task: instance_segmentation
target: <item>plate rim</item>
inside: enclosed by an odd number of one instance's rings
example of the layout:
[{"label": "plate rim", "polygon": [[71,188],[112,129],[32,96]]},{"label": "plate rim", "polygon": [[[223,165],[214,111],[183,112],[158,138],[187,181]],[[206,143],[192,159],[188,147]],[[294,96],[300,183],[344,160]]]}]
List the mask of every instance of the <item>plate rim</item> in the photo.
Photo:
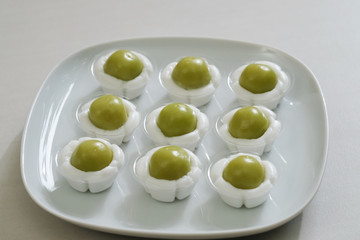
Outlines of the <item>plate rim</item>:
[{"label": "plate rim", "polygon": [[[299,215],[310,203],[316,195],[322,182],[327,163],[327,159],[329,142],[329,124],[328,113],[325,99],[318,80],[310,68],[297,58],[279,49],[262,44],[223,38],[199,37],[185,37],[176,36],[172,37],[156,37],[134,38],[127,38],[105,42],[85,47],[66,56],[54,66],[44,79],[33,101],[23,130],[21,142],[21,152],[20,157],[21,177],[24,185],[27,192],[31,198],[37,205],[51,214],[63,220],[79,226],[104,232],[134,236],[155,238],[188,239],[193,239],[235,237],[246,236],[268,231],[276,228],[290,221]],[[231,230],[199,231],[199,233],[178,233],[174,234],[158,231],[160,230],[142,230],[141,232],[135,229],[133,230],[125,228],[120,230],[109,227],[103,227],[78,221],[72,218],[59,213],[59,212],[45,206],[39,198],[35,196],[27,180],[26,171],[24,167],[25,161],[25,143],[28,136],[29,125],[33,115],[35,107],[44,88],[51,76],[57,68],[74,56],[83,52],[88,51],[94,48],[125,42],[144,41],[208,41],[225,43],[226,42],[237,44],[259,47],[265,47],[279,53],[291,58],[306,69],[312,77],[321,101],[321,109],[324,117],[323,128],[324,136],[322,136],[323,142],[321,158],[321,166],[320,177],[318,177],[313,189],[307,200],[303,202],[300,208],[292,214],[280,221],[260,227],[250,227],[239,230]]]}]

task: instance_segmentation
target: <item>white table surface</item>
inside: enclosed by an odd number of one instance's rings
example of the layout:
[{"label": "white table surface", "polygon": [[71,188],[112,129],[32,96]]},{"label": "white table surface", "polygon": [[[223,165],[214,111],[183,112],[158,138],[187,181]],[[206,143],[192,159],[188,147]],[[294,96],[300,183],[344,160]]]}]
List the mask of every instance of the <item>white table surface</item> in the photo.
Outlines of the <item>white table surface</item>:
[{"label": "white table surface", "polygon": [[195,1],[185,0],[97,1],[93,0],[57,1],[34,0],[30,1],[2,0],[0,6],[0,120],[0,239],[103,239],[131,239],[128,237],[99,232],[76,226],[55,217],[36,205],[25,190],[21,177],[20,166],[20,148],[23,129],[33,101],[43,81],[54,66],[65,57],[86,47],[109,41],[133,38],[182,36],[189,37],[205,37],[235,40],[262,44],[282,50],[299,59],[309,67],[318,79],[326,101],[329,119],[330,140],[327,164],[321,185],[314,199],[299,216],[282,226],[268,232],[244,238],[251,239],[359,239],[360,229],[360,182],[359,173],[360,167],[359,154],[360,113],[358,109],[360,85],[360,2],[355,0],[341,1],[332,0],[304,1],[269,0],[248,1],[232,0],[207,0]]}]

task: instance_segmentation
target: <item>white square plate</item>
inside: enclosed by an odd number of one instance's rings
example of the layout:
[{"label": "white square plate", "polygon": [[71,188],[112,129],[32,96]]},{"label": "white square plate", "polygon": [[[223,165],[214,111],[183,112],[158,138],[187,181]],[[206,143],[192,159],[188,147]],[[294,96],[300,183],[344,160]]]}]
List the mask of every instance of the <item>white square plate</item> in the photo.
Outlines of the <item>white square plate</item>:
[{"label": "white square plate", "polygon": [[[102,44],[79,51],[58,64],[42,85],[31,110],[23,135],[21,164],[23,181],[28,192],[37,204],[55,216],[78,225],[97,230],[125,235],[162,238],[219,238],[249,235],[269,230],[281,225],[298,215],[314,196],[318,188],[325,168],[328,139],[328,127],[325,103],[317,80],[308,68],[298,60],[281,51],[265,46],[228,40],[191,38],[152,38],[124,40]],[[69,141],[84,136],[76,121],[75,112],[79,105],[101,91],[100,85],[92,74],[91,67],[95,60],[104,53],[119,49],[135,50],[147,56],[154,65],[154,72],[142,96],[133,101],[142,115],[142,122],[147,114],[157,106],[171,101],[159,81],[159,73],[165,65],[184,56],[197,56],[206,58],[210,64],[216,65],[221,71],[222,81],[209,104],[200,109],[209,116],[211,127],[196,153],[204,165],[204,173],[190,197],[184,200],[171,203],[163,203],[152,199],[135,179],[132,172],[134,161],[143,153],[155,146],[147,136],[144,130],[143,123],[139,125],[129,143],[121,145],[125,153],[126,163],[111,188],[98,194],[82,193],[73,190],[59,174],[55,161],[56,155]],[[228,75],[239,66],[257,60],[271,61],[281,66],[291,79],[291,87],[275,112],[282,124],[282,130],[273,147],[272,151],[263,157],[273,163],[278,171],[278,179],[267,201],[260,206],[252,209],[241,208],[235,209],[225,204],[207,182],[207,168],[216,157],[227,152],[226,146],[218,136],[215,127],[217,119],[226,109],[236,104],[236,97],[227,84]]]}]

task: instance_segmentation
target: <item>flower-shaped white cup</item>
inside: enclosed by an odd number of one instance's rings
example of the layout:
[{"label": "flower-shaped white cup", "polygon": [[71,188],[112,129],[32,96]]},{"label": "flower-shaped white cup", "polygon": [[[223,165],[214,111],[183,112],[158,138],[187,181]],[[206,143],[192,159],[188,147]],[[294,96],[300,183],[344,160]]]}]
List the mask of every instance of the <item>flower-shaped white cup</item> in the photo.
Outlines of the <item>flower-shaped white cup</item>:
[{"label": "flower-shaped white cup", "polygon": [[266,107],[272,109],[276,108],[286,93],[290,86],[290,81],[288,76],[277,64],[267,61],[256,61],[255,64],[263,64],[269,66],[275,73],[277,77],[277,83],[274,89],[270,91],[263,93],[253,93],[240,86],[239,79],[241,75],[244,70],[249,64],[243,65],[236,69],[229,77],[229,85],[238,98],[239,104],[243,106],[248,105],[261,105]]},{"label": "flower-shaped white cup", "polygon": [[[70,185],[72,187],[78,191],[82,192],[86,192],[88,190],[93,193],[101,192],[109,188],[113,183],[121,167],[124,163],[124,154],[120,147],[114,144],[109,143],[109,142],[99,138],[94,138],[84,137],[77,140],[73,140],[68,143],[60,152],[57,158],[57,165],[60,172],[65,178]],[[70,161],[73,153],[79,144],[88,140],[96,140],[100,141],[110,148],[113,153],[113,158],[110,164],[106,167],[98,171],[92,171],[86,172],[78,169],[73,166]]]},{"label": "flower-shaped white cup", "polygon": [[[242,207],[243,205],[248,208],[253,208],[258,206],[265,202],[272,188],[274,183],[277,178],[277,172],[275,167],[270,161],[261,160],[260,156],[255,155],[240,153],[238,153],[226,158],[221,159],[210,166],[209,173],[209,179],[211,183],[214,188],[219,194],[223,201],[227,204],[233,207],[238,208]],[[223,173],[224,169],[230,161],[237,157],[242,155],[248,155],[254,157],[264,167],[265,171],[265,178],[263,182],[257,187],[252,189],[240,189],[235,187],[223,178]]]},{"label": "flower-shaped white cup", "polygon": [[170,137],[165,136],[157,124],[157,119],[161,111],[165,106],[158,107],[150,113],[148,115],[145,120],[145,129],[150,138],[159,146],[164,145],[174,145],[186,148],[192,151],[195,150],[208,130],[209,128],[209,122],[208,117],[197,108],[194,105],[186,104],[194,111],[197,118],[197,122],[196,129],[189,133],[180,136]]},{"label": "flower-shaped white cup", "polygon": [[155,199],[162,202],[172,202],[176,199],[181,200],[189,196],[193,190],[195,185],[199,179],[202,173],[201,166],[201,162],[195,154],[189,150],[184,148],[190,156],[191,164],[191,168],[189,172],[184,176],[176,180],[169,180],[157,179],[151,176],[148,169],[150,160],[153,154],[159,149],[164,146],[160,146],[152,149],[143,156],[136,161],[134,167],[134,172],[138,180],[143,186],[146,192],[148,193]]},{"label": "flower-shaped white cup", "polygon": [[81,106],[77,114],[77,117],[81,127],[87,134],[90,137],[95,137],[102,138],[106,140],[119,145],[123,142],[128,142],[140,121],[140,113],[136,110],[136,106],[132,103],[126,99],[122,99],[122,101],[128,114],[127,120],[124,125],[117,129],[113,130],[106,130],[99,128],[93,124],[90,120],[88,116],[90,107],[93,101],[97,100],[97,97]]},{"label": "flower-shaped white cup", "polygon": [[115,52],[112,52],[106,55],[101,57],[94,63],[93,68],[93,73],[96,78],[99,82],[104,92],[112,94],[117,95],[130,100],[135,98],[141,95],[146,85],[150,78],[153,71],[153,66],[149,59],[142,54],[134,51],[130,51],[138,57],[143,64],[143,71],[137,77],[132,80],[128,81],[121,80],[110,75],[105,73],[103,67],[107,59]]},{"label": "flower-shaped white cup", "polygon": [[231,135],[228,130],[230,122],[235,112],[241,108],[237,108],[232,110],[219,119],[217,129],[218,133],[221,138],[227,145],[231,152],[232,151],[250,153],[258,155],[261,155],[265,152],[269,152],[271,149],[276,138],[279,134],[281,129],[281,125],[280,121],[276,120],[276,114],[269,109],[263,106],[254,106],[263,113],[269,119],[270,123],[268,128],[262,136],[256,139],[250,139],[236,138]]},{"label": "flower-shaped white cup", "polygon": [[181,102],[193,105],[197,107],[207,104],[211,99],[216,89],[219,85],[221,80],[221,75],[219,69],[214,65],[208,65],[208,67],[211,77],[210,83],[203,87],[196,89],[191,89],[187,90],[177,85],[174,81],[172,77],[172,73],[174,69],[178,62],[172,62],[165,67],[162,71],[160,77],[161,82],[163,86],[167,91],[173,101],[177,102]]}]

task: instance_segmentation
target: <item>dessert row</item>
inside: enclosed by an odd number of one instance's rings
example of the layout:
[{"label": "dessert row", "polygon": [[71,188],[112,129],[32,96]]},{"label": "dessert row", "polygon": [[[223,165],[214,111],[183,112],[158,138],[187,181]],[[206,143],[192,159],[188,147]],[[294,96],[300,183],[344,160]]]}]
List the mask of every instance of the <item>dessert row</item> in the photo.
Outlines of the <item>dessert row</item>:
[{"label": "dessert row", "polygon": [[[160,74],[160,80],[162,85],[174,101],[186,103],[199,107],[209,102],[213,95],[221,80],[221,75],[219,69],[214,65],[208,63],[205,58],[188,56],[183,58],[176,62],[172,62],[163,68]],[[119,50],[101,57],[95,62],[92,68],[93,74],[99,82],[105,93],[113,94],[131,100],[141,95],[153,71],[153,67],[151,61],[144,55],[134,51],[123,50]],[[240,105],[261,105],[273,109],[277,106],[288,89],[290,84],[288,76],[277,64],[267,61],[256,61],[239,67],[229,76],[229,86],[236,95]]]},{"label": "dessert row", "polygon": [[[213,65],[209,65],[204,59],[195,57],[184,57],[179,62],[169,63],[160,74],[161,83],[175,102],[156,108],[146,116],[144,126],[148,135],[158,146],[139,158],[134,164],[135,175],[144,188],[154,199],[165,202],[170,202],[188,197],[202,173],[201,162],[194,152],[209,128],[208,116],[196,108],[209,102],[220,80],[220,71]],[[229,76],[229,85],[238,97],[241,106],[228,112],[220,119],[218,133],[221,139],[226,143],[233,154],[214,163],[209,170],[209,180],[225,202],[234,207],[256,207],[265,201],[276,178],[276,169],[272,163],[261,159],[262,154],[270,150],[280,131],[281,125],[272,109],[278,105],[289,86],[289,78],[275,63],[260,61],[240,67]],[[120,146],[122,142],[127,142],[140,122],[140,114],[130,100],[141,95],[153,70],[151,62],[143,55],[133,51],[121,50],[102,57],[93,65],[93,72],[103,89],[105,94],[83,104],[76,115],[82,129],[87,133],[87,137],[72,141],[63,148],[58,156],[57,161],[60,172],[74,189],[81,191],[100,192],[111,186],[124,162],[124,154]]]}]

